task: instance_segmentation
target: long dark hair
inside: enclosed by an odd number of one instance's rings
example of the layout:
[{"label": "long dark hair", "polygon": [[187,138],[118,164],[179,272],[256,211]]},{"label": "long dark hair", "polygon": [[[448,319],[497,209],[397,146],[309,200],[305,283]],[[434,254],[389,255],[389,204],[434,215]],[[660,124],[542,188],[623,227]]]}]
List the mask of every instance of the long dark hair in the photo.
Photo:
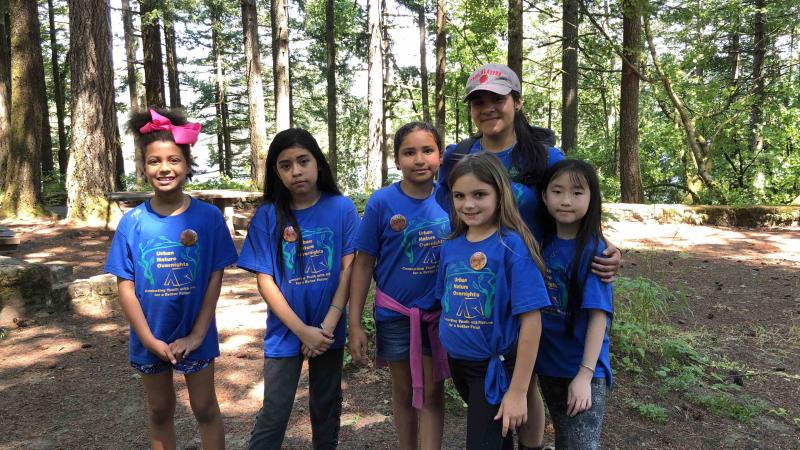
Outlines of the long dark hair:
[{"label": "long dark hair", "polygon": [[[140,128],[152,121],[151,109],[170,120],[173,125],[184,125],[188,122],[182,111],[177,109],[168,109],[157,107],[150,107],[146,109],[131,112],[126,125],[128,130],[134,137],[135,151],[139,153],[143,162],[145,158],[147,146],[154,142],[160,141],[171,142],[181,149],[182,154],[190,171],[187,175],[187,179],[191,180],[193,168],[197,166],[191,153],[191,146],[188,144],[177,144],[171,131],[167,130],[156,130],[149,133],[141,133]],[[146,176],[142,172],[140,176]]]},{"label": "long dark hair", "polygon": [[[297,266],[302,274],[302,233],[291,205],[292,198],[291,192],[283,183],[278,175],[277,168],[278,156],[285,150],[292,147],[300,147],[309,151],[316,161],[318,170],[317,189],[321,192],[336,195],[342,195],[335,182],[329,165],[317,142],[309,132],[300,128],[291,128],[279,132],[274,138],[269,147],[266,162],[266,178],[263,201],[274,205],[277,219],[276,242],[283,243],[283,232],[287,224],[292,226],[297,236],[296,249]],[[277,248],[279,269],[283,273],[283,264],[282,245],[278,244]]]},{"label": "long dark hair", "polygon": [[[563,174],[568,174],[572,183],[585,188],[589,191],[590,199],[587,211],[581,221],[576,237],[575,251],[570,265],[567,286],[567,330],[570,334],[574,329],[575,319],[583,303],[583,289],[590,270],[591,259],[597,254],[601,240],[605,246],[606,241],[602,231],[601,213],[602,205],[602,199],[598,176],[594,168],[589,164],[583,161],[574,159],[565,159],[555,164],[547,171],[545,189],[556,178]],[[555,219],[547,212],[547,208],[541,208],[545,233],[545,242],[553,241],[556,233],[556,226]]]},{"label": "long dark hair", "polygon": [[[511,152],[512,166],[516,168],[518,173],[513,180],[530,186],[542,187],[548,164],[548,147],[544,145],[542,138],[534,134],[533,129],[522,110],[515,110],[514,127],[517,143]],[[513,90],[510,94],[516,104],[521,98],[521,94]]]}]

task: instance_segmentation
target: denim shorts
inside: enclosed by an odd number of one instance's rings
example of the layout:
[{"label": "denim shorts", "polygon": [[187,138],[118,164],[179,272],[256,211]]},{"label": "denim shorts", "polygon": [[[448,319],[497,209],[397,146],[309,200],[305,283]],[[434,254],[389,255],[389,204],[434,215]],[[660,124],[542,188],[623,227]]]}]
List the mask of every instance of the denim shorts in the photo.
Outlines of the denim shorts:
[{"label": "denim shorts", "polygon": [[200,371],[208,367],[215,359],[190,359],[186,358],[176,362],[174,365],[166,361],[159,361],[155,363],[147,364],[142,364],[131,361],[131,366],[144,375],[152,375],[161,373],[171,369],[180,374],[189,375]]},{"label": "denim shorts", "polygon": [[[410,319],[404,317],[396,320],[376,322],[376,329],[377,357],[388,362],[397,362],[409,360],[410,342]],[[428,356],[432,355],[430,342],[428,334],[428,327],[427,322],[421,322],[421,332],[422,350],[423,354]]]}]

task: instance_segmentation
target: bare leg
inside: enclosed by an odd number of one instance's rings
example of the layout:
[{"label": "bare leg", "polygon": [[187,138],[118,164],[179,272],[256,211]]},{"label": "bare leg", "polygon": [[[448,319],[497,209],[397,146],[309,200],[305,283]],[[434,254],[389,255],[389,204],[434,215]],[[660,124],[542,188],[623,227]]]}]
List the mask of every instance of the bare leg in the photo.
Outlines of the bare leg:
[{"label": "bare leg", "polygon": [[148,414],[151,442],[151,449],[156,450],[176,450],[176,439],[174,423],[174,417],[176,401],[171,369],[158,374],[148,375],[142,375],[143,382],[147,400]]},{"label": "bare leg", "polygon": [[442,439],[444,420],[444,382],[434,382],[433,371],[433,362],[432,358],[428,356],[423,356],[424,376],[424,404],[420,416],[419,432],[420,436],[422,450],[440,450],[442,446]]},{"label": "bare leg", "polygon": [[544,405],[542,397],[537,385],[535,373],[530,382],[527,398],[528,406],[528,419],[526,423],[518,429],[518,437],[520,445],[532,448],[542,447],[544,438],[545,418]]},{"label": "bare leg", "polygon": [[221,450],[225,448],[225,437],[223,424],[214,384],[214,361],[208,367],[192,374],[185,376],[192,410],[198,422],[203,448],[207,450]]},{"label": "bare leg", "polygon": [[408,361],[390,362],[390,369],[392,381],[392,405],[396,432],[398,436],[399,446],[399,450],[413,450],[417,449],[418,424],[418,419],[416,411],[412,405],[412,396],[411,373]]}]

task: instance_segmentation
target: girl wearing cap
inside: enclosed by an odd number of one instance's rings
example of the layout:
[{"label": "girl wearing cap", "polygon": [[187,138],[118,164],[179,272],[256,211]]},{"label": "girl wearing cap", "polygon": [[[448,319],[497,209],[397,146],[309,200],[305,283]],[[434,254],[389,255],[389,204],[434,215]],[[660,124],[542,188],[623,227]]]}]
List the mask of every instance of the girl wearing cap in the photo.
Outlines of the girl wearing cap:
[{"label": "girl wearing cap", "polygon": [[[509,67],[499,64],[487,64],[474,71],[467,80],[465,97],[472,119],[478,130],[476,135],[446,148],[439,172],[439,186],[437,190],[437,200],[447,212],[452,210],[448,182],[450,171],[465,154],[490,152],[499,158],[508,172],[517,206],[523,220],[533,233],[537,241],[541,242],[543,232],[540,215],[542,204],[540,188],[548,168],[564,158],[563,153],[555,147],[555,133],[551,130],[531,126],[521,109],[523,103],[520,79]],[[520,450],[541,448],[544,431],[544,406],[539,390],[535,388],[536,381],[533,377],[528,392],[529,421],[518,429]],[[610,244],[601,257],[595,257],[591,269],[605,282],[612,281],[620,265],[621,255],[616,247]]]}]

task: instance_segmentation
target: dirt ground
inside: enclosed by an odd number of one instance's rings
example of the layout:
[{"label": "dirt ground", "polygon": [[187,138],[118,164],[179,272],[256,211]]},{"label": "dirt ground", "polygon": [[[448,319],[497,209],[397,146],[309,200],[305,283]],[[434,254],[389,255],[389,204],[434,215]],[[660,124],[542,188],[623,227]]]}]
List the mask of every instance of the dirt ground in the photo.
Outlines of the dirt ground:
[{"label": "dirt ground", "polygon": [[[745,373],[740,394],[769,403],[770,410],[745,423],[717,416],[677,395],[667,398],[667,423],[648,422],[626,406],[625,399],[648,401],[656,394],[646,378],[617,369],[615,376],[616,386],[608,399],[603,448],[694,448],[783,449],[800,448],[800,229],[745,230],[681,225],[615,223],[607,231],[611,240],[624,250],[623,276],[646,276],[674,290],[690,291],[688,308],[668,319],[678,330],[695,332],[707,346],[701,350]],[[127,362],[127,324],[119,311],[90,314],[42,311],[25,318],[26,327],[11,327],[0,341],[0,449],[147,449],[146,415],[141,380]],[[217,361],[216,384],[225,423],[228,448],[244,448],[262,396],[262,337],[266,307],[256,292],[254,276],[237,269],[227,269],[217,315],[222,355]],[[397,447],[392,424],[388,373],[348,365],[345,370],[341,442],[342,449],[392,449]],[[112,233],[99,229],[73,227],[56,222],[2,222],[20,234],[24,243],[15,251],[3,253],[32,261],[55,262],[72,265],[76,279],[100,274]],[[284,448],[310,449],[310,427],[307,411],[307,379],[303,375]],[[200,448],[199,438],[182,378],[175,379],[179,401],[175,419],[180,449]],[[464,411],[457,401],[448,400],[444,448],[463,448]],[[552,428],[548,428],[547,442],[553,443]]]}]

